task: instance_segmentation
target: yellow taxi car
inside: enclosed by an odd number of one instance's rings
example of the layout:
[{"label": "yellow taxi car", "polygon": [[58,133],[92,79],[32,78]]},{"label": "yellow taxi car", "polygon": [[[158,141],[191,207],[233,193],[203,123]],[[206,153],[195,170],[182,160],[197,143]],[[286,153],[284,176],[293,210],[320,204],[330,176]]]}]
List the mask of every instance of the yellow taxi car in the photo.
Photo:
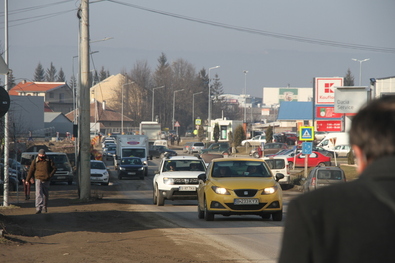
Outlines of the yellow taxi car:
[{"label": "yellow taxi car", "polygon": [[213,221],[215,214],[227,216],[234,215],[257,215],[265,219],[272,217],[273,221],[281,221],[283,216],[282,190],[278,181],[285,176],[279,172],[275,179],[264,160],[253,158],[241,158],[233,157],[231,158],[223,158],[213,159],[208,168],[205,174],[199,174],[198,199],[198,217],[207,221]]}]

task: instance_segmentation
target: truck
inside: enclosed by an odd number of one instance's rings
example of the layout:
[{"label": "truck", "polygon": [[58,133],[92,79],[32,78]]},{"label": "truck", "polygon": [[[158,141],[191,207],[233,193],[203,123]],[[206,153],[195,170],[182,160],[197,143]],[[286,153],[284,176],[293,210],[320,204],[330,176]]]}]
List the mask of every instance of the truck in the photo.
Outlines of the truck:
[{"label": "truck", "polygon": [[142,121],[140,124],[139,130],[139,134],[142,135],[146,135],[148,138],[149,145],[152,146],[156,140],[160,140],[161,138],[161,124],[157,122],[153,121]]},{"label": "truck", "polygon": [[349,136],[347,132],[330,132],[332,133],[328,133],[318,144],[317,147],[321,147],[325,149],[326,150],[332,150],[338,145],[345,145],[349,144]]},{"label": "truck", "polygon": [[144,175],[147,176],[148,174],[148,169],[149,151],[149,147],[148,136],[144,135],[118,135],[116,138],[116,153],[114,157],[114,165],[117,170],[122,158],[127,157],[139,157],[144,165]]}]

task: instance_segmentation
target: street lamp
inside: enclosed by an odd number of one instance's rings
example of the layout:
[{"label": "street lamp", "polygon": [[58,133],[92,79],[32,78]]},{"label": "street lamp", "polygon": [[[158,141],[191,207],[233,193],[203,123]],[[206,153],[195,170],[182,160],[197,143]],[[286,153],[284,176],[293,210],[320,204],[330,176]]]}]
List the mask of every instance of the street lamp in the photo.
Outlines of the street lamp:
[{"label": "street lamp", "polygon": [[195,93],[193,94],[193,98],[192,113],[192,124],[194,128],[194,99],[195,95],[201,94],[204,92],[197,92],[199,93]]},{"label": "street lamp", "polygon": [[[175,90],[173,93],[173,111],[172,126],[174,130],[175,120],[175,96],[176,92],[182,91],[185,89],[181,89],[179,90]],[[178,136],[178,133],[177,134]]]},{"label": "street lamp", "polygon": [[246,70],[243,71],[245,75],[245,80],[244,95],[244,124],[246,121],[246,89],[247,87],[246,82],[247,84],[246,80],[247,80],[246,78],[248,71]]},{"label": "street lamp", "polygon": [[152,89],[152,94],[153,92],[152,99],[152,121],[154,121],[154,101],[155,103],[154,98],[154,93],[155,89],[163,88],[166,86],[159,86],[161,87],[156,87]]},{"label": "street lamp", "polygon": [[121,99],[122,103],[121,114],[121,133],[123,136],[123,131],[124,129],[123,124],[124,108],[124,101],[123,103],[124,99],[123,92],[124,88],[123,88],[125,85],[129,85],[135,83],[133,82],[128,82],[130,83],[126,83],[122,85],[122,89]]},{"label": "street lamp", "polygon": [[208,123],[207,132],[208,138],[210,141],[211,135],[211,96],[210,75],[210,70],[213,69],[219,68],[221,66],[217,66],[209,68],[208,79]]},{"label": "street lamp", "polygon": [[356,61],[360,63],[360,67],[359,82],[359,86],[361,86],[361,68],[362,62],[364,62],[370,60],[369,58],[361,60],[356,59],[352,58],[353,61]]}]

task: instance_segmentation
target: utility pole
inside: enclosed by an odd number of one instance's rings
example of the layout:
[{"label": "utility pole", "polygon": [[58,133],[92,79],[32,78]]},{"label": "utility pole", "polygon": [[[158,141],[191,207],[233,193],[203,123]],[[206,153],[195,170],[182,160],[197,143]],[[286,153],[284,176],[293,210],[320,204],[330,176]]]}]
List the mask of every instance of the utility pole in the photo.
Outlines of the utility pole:
[{"label": "utility pole", "polygon": [[90,113],[90,98],[89,94],[90,86],[89,46],[89,0],[81,0],[80,13],[80,59],[81,63],[80,72],[80,83],[81,83],[79,91],[80,106],[78,126],[79,128],[79,148],[78,150],[80,162],[79,173],[80,190],[79,195],[80,200],[88,200],[90,197],[90,192],[91,188],[90,183]]}]

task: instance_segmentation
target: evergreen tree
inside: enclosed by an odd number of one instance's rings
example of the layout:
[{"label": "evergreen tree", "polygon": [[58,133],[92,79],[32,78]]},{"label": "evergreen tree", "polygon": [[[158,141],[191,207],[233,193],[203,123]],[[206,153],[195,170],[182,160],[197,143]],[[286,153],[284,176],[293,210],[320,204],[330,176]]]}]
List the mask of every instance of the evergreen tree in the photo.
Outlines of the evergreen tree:
[{"label": "evergreen tree", "polygon": [[354,77],[351,73],[350,69],[348,69],[345,77],[344,78],[344,86],[354,86]]},{"label": "evergreen tree", "polygon": [[237,146],[241,145],[241,142],[246,139],[246,135],[244,129],[242,125],[240,125],[236,127],[234,137],[234,145]]},{"label": "evergreen tree", "polygon": [[221,99],[220,95],[221,96],[224,93],[222,84],[219,79],[218,74],[215,74],[211,88],[212,106],[212,119],[214,119],[218,118],[222,116],[222,112],[226,109],[226,106],[225,99]]},{"label": "evergreen tree", "polygon": [[217,123],[215,123],[213,134],[214,141],[217,143],[219,139],[220,132],[219,128],[219,124]]},{"label": "evergreen tree", "polygon": [[45,79],[48,82],[54,82],[56,80],[57,76],[57,71],[52,62],[51,61],[50,67],[46,70]]},{"label": "evergreen tree", "polygon": [[201,143],[204,139],[205,137],[205,135],[203,125],[199,125],[198,132],[198,138]]},{"label": "evergreen tree", "polygon": [[35,70],[35,75],[34,73],[33,81],[38,82],[44,82],[45,80],[45,72],[43,68],[41,63],[39,62]]},{"label": "evergreen tree", "polygon": [[14,75],[13,77],[13,72],[11,69],[8,74],[8,89],[11,89],[16,85]]},{"label": "evergreen tree", "polygon": [[265,133],[266,137],[266,142],[268,143],[272,143],[273,141],[273,128],[274,127],[270,126],[266,129]]},{"label": "evergreen tree", "polygon": [[59,82],[64,82],[66,81],[66,77],[62,69],[63,68],[60,68],[59,73],[58,73],[56,81]]},{"label": "evergreen tree", "polygon": [[102,67],[99,74],[99,80],[100,82],[104,80],[108,77],[106,72],[104,68],[104,66],[102,66]]},{"label": "evergreen tree", "polygon": [[71,89],[72,88],[73,89],[74,87],[75,89],[77,85],[77,81],[75,77],[75,76],[71,76],[69,85]]}]

